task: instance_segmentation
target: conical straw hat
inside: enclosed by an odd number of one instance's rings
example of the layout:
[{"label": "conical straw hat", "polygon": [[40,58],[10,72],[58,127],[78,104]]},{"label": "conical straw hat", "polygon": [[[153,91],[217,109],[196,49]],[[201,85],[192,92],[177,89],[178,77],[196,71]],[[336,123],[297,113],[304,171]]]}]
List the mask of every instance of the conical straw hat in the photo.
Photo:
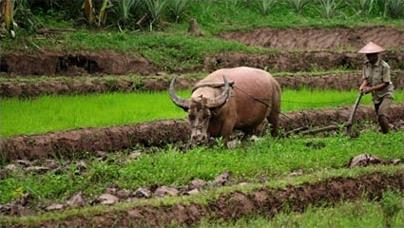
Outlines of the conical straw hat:
[{"label": "conical straw hat", "polygon": [[385,49],[376,44],[372,42],[370,42],[366,45],[361,49],[360,49],[358,53],[367,54],[375,53],[379,53],[385,51]]}]

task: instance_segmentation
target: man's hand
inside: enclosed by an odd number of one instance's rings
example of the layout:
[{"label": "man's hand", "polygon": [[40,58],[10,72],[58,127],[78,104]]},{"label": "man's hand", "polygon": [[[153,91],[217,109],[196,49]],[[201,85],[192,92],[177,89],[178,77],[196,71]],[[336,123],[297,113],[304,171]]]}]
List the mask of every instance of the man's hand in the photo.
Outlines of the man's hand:
[{"label": "man's hand", "polygon": [[372,91],[374,89],[371,87],[366,86],[362,88],[360,88],[360,90],[361,92],[365,94],[366,94]]}]

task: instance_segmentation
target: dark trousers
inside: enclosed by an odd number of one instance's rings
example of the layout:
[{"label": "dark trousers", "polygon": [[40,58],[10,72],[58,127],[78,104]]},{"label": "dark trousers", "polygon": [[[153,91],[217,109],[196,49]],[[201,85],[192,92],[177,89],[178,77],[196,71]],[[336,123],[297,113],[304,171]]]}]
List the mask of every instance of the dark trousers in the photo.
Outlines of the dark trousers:
[{"label": "dark trousers", "polygon": [[390,97],[384,97],[380,103],[374,104],[375,105],[375,109],[377,116],[378,122],[381,128],[381,131],[384,133],[388,133],[390,129],[390,128],[387,116],[388,115],[388,111],[390,107],[392,102],[392,98]]}]

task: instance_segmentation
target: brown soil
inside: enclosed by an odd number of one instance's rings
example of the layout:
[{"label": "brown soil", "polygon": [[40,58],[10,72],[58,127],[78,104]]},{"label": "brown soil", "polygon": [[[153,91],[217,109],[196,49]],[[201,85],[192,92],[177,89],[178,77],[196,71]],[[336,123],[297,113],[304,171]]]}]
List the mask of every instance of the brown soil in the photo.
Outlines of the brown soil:
[{"label": "brown soil", "polygon": [[[0,73],[5,73],[5,76],[10,77],[17,75],[69,75],[107,74],[118,74],[137,73],[143,75],[147,75],[157,72],[159,68],[154,66],[142,57],[132,57],[108,51],[93,53],[55,53],[49,52],[38,54],[14,53],[5,55],[1,57],[2,61],[0,64]],[[287,71],[291,72],[334,69],[339,67],[349,69],[361,69],[363,61],[363,56],[352,52],[320,51],[304,51],[296,52],[284,51],[282,52],[274,52],[266,55],[262,54],[222,53],[210,56],[206,56],[203,64],[194,66],[189,68],[179,68],[172,70],[172,72],[181,73],[205,70],[210,72],[223,67],[250,66],[265,69],[271,72],[280,71]],[[385,59],[393,69],[404,69],[404,52],[396,51],[390,51],[385,53]]]},{"label": "brown soil", "polygon": [[[313,51],[293,52],[283,51],[266,55],[261,54],[223,53],[206,57],[204,63],[205,70],[210,72],[220,68],[227,68],[241,66],[247,66],[265,69],[270,72],[294,72],[322,70],[326,70],[338,68],[355,69],[361,69],[365,58],[361,55],[356,53],[328,51]],[[385,53],[383,59],[387,61],[393,70],[396,69],[404,69],[404,52],[396,51],[390,51]]]},{"label": "brown soil", "polygon": [[[150,146],[163,146],[169,143],[186,142],[190,134],[190,130],[187,121],[168,120],[141,124],[121,126],[106,128],[95,128],[83,129],[29,136],[20,136],[4,139],[0,144],[0,156],[5,160],[30,159],[28,160],[50,157],[63,157],[67,158],[87,152],[94,153],[98,151],[116,151],[132,147],[137,145]],[[323,126],[328,125],[334,122],[339,123],[343,123],[348,120],[351,108],[347,107],[338,109],[315,110],[287,113],[289,114],[280,116],[280,127],[287,131],[303,126]],[[356,120],[368,120],[375,121],[376,118],[372,107],[360,107],[355,117]],[[400,120],[404,120],[404,105],[392,105],[389,116],[391,123],[396,122]]]},{"label": "brown soil", "polygon": [[[171,79],[167,77],[157,78],[146,78],[132,79],[129,77],[122,76],[113,78],[95,77],[88,77],[80,78],[76,77],[59,79],[60,78],[51,78],[36,80],[22,80],[14,79],[0,80],[0,97],[31,97],[45,95],[77,94],[96,93],[113,92],[158,91],[167,90]],[[309,74],[286,76],[279,75],[276,78],[283,88],[296,89],[304,87],[309,88],[346,90],[357,89],[361,81],[361,72],[353,72],[351,73],[333,73],[314,76]],[[392,81],[396,89],[404,89],[404,71],[400,72],[392,72]],[[176,88],[181,89],[191,88],[198,79],[192,78],[177,78]]]},{"label": "brown soil", "polygon": [[242,32],[238,31],[223,33],[219,35],[221,38],[238,41],[248,45],[261,46],[268,48],[291,49],[330,49],[353,48],[358,49],[360,48],[370,41],[372,41],[387,49],[392,49],[404,47],[404,30],[400,30],[392,27],[363,27],[361,28],[332,28],[328,29],[320,28],[278,29],[266,28],[262,28],[251,31]]},{"label": "brown soil", "polygon": [[[297,186],[291,186],[281,189],[261,188],[248,193],[238,192],[225,193],[219,196],[218,199],[212,200],[206,204],[198,204],[194,203],[156,206],[139,206],[123,211],[115,211],[100,213],[93,216],[71,216],[62,221],[53,221],[51,220],[33,225],[35,227],[122,227],[145,226],[162,226],[174,223],[185,225],[190,225],[198,223],[203,218],[213,220],[219,219],[230,220],[240,219],[244,216],[260,215],[265,216],[270,218],[279,213],[285,210],[296,212],[302,212],[310,206],[315,206],[334,205],[342,201],[348,201],[362,198],[365,192],[367,198],[371,200],[379,200],[384,191],[391,189],[403,191],[404,187],[402,181],[404,177],[403,173],[399,172],[394,174],[388,174],[376,173],[363,175],[355,178],[345,178],[339,177],[316,183],[308,183]],[[15,227],[23,227],[20,225],[15,225]]]},{"label": "brown soil", "polygon": [[[167,90],[171,79],[165,78],[157,78],[155,79],[143,78],[139,80],[134,80],[129,77],[122,76],[120,77],[111,78],[97,77],[91,77],[79,78],[77,77],[58,79],[49,78],[45,79],[24,81],[15,79],[0,80],[0,97],[31,97],[45,95],[78,94],[96,93],[115,92],[155,91]],[[182,78],[177,80],[176,88],[181,89],[191,88],[196,81],[196,79],[184,79]]]},{"label": "brown soil", "polygon": [[32,54],[26,53],[11,53],[1,56],[2,61],[0,65],[0,72],[4,72],[13,75],[76,75],[100,73],[111,74],[123,74],[131,72],[142,74],[149,74],[156,71],[154,66],[144,58],[139,56],[137,57],[120,54],[110,51],[102,51],[98,52],[70,52],[66,53],[54,52],[48,52]]},{"label": "brown soil", "polygon": [[[333,73],[315,76],[308,74],[302,75],[284,76],[276,77],[276,79],[280,84],[284,88],[294,89],[298,89],[304,87],[308,88],[327,89],[346,90],[357,89],[362,81],[362,72],[353,72],[351,73]],[[391,78],[395,89],[404,89],[404,71],[396,71],[391,73]]]}]

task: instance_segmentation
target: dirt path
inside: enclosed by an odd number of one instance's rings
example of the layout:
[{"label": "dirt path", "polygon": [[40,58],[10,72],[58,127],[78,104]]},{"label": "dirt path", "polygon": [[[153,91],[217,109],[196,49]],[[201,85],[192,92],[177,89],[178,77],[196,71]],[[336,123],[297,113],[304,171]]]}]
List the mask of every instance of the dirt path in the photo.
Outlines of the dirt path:
[{"label": "dirt path", "polygon": [[333,49],[352,48],[356,49],[360,48],[369,41],[372,41],[382,46],[387,49],[399,48],[404,46],[404,30],[400,30],[396,28],[380,26],[380,27],[339,28],[316,28],[282,29],[262,28],[244,32],[238,31],[229,32],[220,34],[219,37],[230,40],[235,40],[251,46],[262,46],[268,48],[293,49]]},{"label": "dirt path", "polygon": [[[87,77],[41,78],[37,79],[33,78],[26,80],[17,78],[0,80],[0,97],[32,97],[46,95],[60,95],[81,94],[96,93],[119,92],[154,91],[160,91],[167,90],[172,77],[133,77],[123,76],[115,77],[110,76],[106,77]],[[361,81],[361,72],[343,72],[341,73],[325,73],[320,75],[316,74],[315,76],[309,73],[305,74],[287,75],[277,75],[276,78],[283,88],[298,89],[303,87],[317,89],[329,89],[346,90],[357,89]],[[185,76],[177,79],[176,89],[188,89],[192,87],[198,79]],[[392,73],[392,79],[395,89],[404,89],[404,72],[396,71]]]},{"label": "dirt path", "polygon": [[[392,174],[376,173],[362,175],[354,178],[348,178],[338,177],[315,183],[308,183],[297,186],[292,186],[281,189],[275,189],[266,187],[253,190],[247,193],[236,191],[222,194],[216,199],[211,199],[205,204],[191,202],[189,203],[180,203],[155,206],[147,205],[134,207],[122,210],[112,210],[84,215],[73,215],[63,219],[55,220],[47,219],[43,217],[42,221],[38,221],[32,224],[31,227],[121,227],[144,226],[162,226],[174,223],[185,225],[190,225],[198,223],[203,218],[213,220],[219,219],[230,220],[240,219],[244,216],[251,216],[256,215],[265,216],[270,218],[286,209],[295,212],[302,212],[310,206],[324,206],[325,203],[331,206],[339,202],[360,199],[367,192],[367,197],[371,200],[379,199],[384,191],[391,189],[403,191],[404,187],[401,181],[404,177],[402,172],[397,172]],[[23,224],[11,226],[14,227],[25,227]]]},{"label": "dirt path", "polygon": [[[169,143],[183,143],[187,141],[190,134],[190,130],[187,122],[182,120],[166,120],[146,123],[106,128],[92,128],[66,131],[29,136],[19,136],[6,139],[0,142],[0,156],[5,160],[28,159],[36,159],[50,157],[61,157],[68,158],[78,154],[87,152],[94,153],[98,151],[117,151],[138,145],[149,146],[163,146]],[[350,113],[350,107],[336,109],[310,110],[297,112],[293,112],[280,116],[280,127],[286,131],[303,126],[325,126],[334,123],[343,123],[347,121]],[[375,116],[373,108],[364,106],[359,108],[355,118],[359,121],[366,120],[375,121]],[[389,113],[390,122],[404,121],[404,104],[399,105],[393,105]]]}]

